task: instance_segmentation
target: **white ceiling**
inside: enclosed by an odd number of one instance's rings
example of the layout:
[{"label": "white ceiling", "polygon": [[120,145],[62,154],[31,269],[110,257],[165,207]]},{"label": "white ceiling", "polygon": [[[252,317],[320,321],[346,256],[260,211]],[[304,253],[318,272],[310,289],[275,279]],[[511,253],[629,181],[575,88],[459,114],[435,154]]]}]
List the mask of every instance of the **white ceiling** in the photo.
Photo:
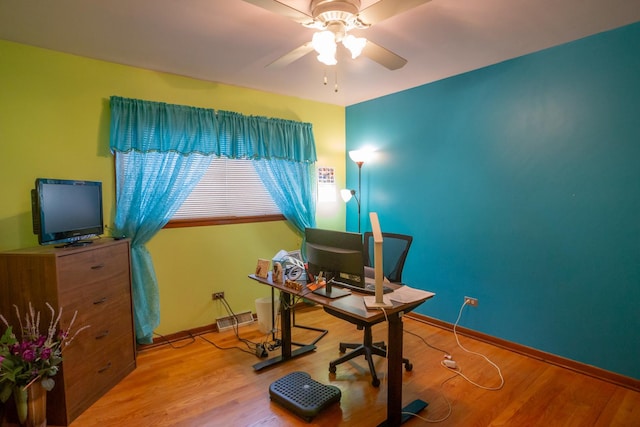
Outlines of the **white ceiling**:
[{"label": "white ceiling", "polygon": [[[264,67],[289,51],[310,40],[314,31],[283,17],[241,0],[0,0],[0,38],[21,43],[118,63],[344,106],[424,84],[615,28],[640,21],[640,0],[434,0],[381,22],[368,29],[351,31],[355,35],[364,36],[406,58],[409,63],[399,70],[390,71],[367,58],[338,57],[338,66],[327,67],[318,62],[312,53],[282,69]],[[281,0],[281,2],[309,13],[307,0]],[[377,1],[362,0],[363,8]],[[328,79],[328,85],[322,84],[325,73]],[[333,90],[337,75],[338,91]]]}]

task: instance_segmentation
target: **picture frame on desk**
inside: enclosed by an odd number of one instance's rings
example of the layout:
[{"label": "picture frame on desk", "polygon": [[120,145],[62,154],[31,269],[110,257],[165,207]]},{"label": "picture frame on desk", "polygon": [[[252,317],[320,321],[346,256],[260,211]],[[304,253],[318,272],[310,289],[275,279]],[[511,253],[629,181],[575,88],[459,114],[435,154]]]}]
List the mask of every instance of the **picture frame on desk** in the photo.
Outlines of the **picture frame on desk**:
[{"label": "picture frame on desk", "polygon": [[265,259],[258,259],[255,274],[258,277],[265,279],[268,277],[269,268],[270,264],[270,261]]}]

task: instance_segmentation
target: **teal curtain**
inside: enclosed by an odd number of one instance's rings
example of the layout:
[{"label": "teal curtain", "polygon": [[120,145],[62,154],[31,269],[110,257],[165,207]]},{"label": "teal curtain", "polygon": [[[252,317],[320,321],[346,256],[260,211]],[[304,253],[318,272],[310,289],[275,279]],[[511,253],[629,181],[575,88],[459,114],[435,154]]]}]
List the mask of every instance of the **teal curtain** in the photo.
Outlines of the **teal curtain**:
[{"label": "teal curtain", "polygon": [[160,320],[159,299],[156,276],[152,261],[145,245],[172,217],[198,182],[210,164],[211,157],[195,154],[186,156],[173,152],[146,152],[132,151],[128,153],[117,153],[116,168],[117,185],[116,194],[116,213],[114,221],[114,232],[131,238],[132,287],[136,333],[137,341],[142,344],[152,342],[152,335]]},{"label": "teal curtain", "polygon": [[296,230],[315,224],[315,186],[311,171],[316,160],[315,144],[311,124],[285,120],[243,115],[237,113],[118,97],[110,98],[111,116],[110,148],[119,157],[116,163],[116,212],[113,232],[132,239],[132,281],[137,341],[142,344],[152,342],[153,332],[160,322],[158,285],[152,261],[145,245],[172,217],[208,168],[213,155],[252,159],[261,164],[256,168],[269,190],[275,185],[282,188],[271,195]]},{"label": "teal curtain", "polygon": [[[298,163],[280,159],[261,159],[253,163],[255,168],[276,204],[288,221],[305,237],[305,227],[315,227],[316,197],[316,184],[315,169],[312,163]],[[301,247],[304,256],[304,239]]]}]

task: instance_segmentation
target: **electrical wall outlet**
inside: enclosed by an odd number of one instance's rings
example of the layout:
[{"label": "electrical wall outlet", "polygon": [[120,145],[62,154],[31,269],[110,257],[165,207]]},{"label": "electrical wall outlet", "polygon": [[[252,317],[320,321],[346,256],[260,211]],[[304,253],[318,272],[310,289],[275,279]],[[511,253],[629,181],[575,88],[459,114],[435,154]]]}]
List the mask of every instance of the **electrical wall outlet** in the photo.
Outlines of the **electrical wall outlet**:
[{"label": "electrical wall outlet", "polygon": [[224,292],[214,292],[212,295],[212,300],[224,299]]},{"label": "electrical wall outlet", "polygon": [[478,305],[478,299],[476,298],[465,296],[464,299],[465,303],[470,306],[477,307]]}]

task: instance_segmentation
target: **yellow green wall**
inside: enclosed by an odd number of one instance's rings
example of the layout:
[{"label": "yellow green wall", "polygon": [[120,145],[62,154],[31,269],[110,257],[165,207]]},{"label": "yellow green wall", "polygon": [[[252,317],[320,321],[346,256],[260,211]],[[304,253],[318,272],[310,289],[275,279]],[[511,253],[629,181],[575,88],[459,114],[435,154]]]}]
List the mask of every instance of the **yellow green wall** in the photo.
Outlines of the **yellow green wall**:
[{"label": "yellow green wall", "polygon": [[[216,83],[208,82],[55,52],[0,40],[0,251],[37,245],[31,222],[30,191],[37,177],[97,180],[103,182],[105,221],[110,226],[114,213],[114,182],[113,159],[108,148],[110,114],[107,101],[112,95],[202,107],[313,123],[319,166],[335,167],[338,189],[345,185],[345,111],[343,107]],[[166,334],[214,323],[216,318],[228,315],[221,303],[210,300],[212,291],[223,291],[234,312],[255,311],[255,299],[269,294],[269,290],[245,278],[255,267],[257,258],[270,258],[280,249],[297,249],[301,241],[285,221],[262,223],[160,230],[148,246],[154,260],[160,288],[161,323],[156,332]],[[344,229],[344,204],[338,201],[320,204],[317,215],[318,227]]]}]

